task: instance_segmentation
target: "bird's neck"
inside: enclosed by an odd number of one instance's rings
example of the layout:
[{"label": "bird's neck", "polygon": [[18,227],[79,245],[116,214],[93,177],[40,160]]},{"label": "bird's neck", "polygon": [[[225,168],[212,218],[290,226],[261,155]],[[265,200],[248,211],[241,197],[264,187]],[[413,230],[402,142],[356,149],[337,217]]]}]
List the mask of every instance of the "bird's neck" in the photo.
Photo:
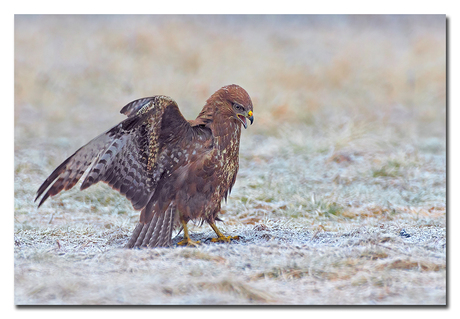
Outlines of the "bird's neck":
[{"label": "bird's neck", "polygon": [[239,149],[239,142],[241,134],[241,124],[237,122],[234,118],[230,118],[225,116],[219,116],[219,114],[216,114],[212,123],[210,127],[213,135],[213,146],[221,151],[234,152],[238,153]]},{"label": "bird's neck", "polygon": [[222,107],[220,100],[214,100],[213,103],[208,103],[205,105],[195,121],[196,124],[204,125],[211,129],[214,141],[213,146],[221,150],[225,149],[229,145],[236,141],[239,141],[241,134],[241,123],[236,120],[233,116],[221,111],[226,109]]}]

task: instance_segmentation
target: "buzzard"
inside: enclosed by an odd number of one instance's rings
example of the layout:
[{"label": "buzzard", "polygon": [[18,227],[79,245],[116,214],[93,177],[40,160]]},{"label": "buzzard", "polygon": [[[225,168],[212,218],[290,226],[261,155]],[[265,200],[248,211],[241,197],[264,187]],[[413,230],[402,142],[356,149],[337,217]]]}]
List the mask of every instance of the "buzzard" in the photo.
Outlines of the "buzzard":
[{"label": "buzzard", "polygon": [[171,245],[172,229],[182,226],[184,237],[179,245],[195,245],[199,243],[190,239],[187,224],[190,220],[206,221],[218,236],[211,241],[229,242],[233,237],[223,235],[215,225],[221,206],[222,200],[227,198],[235,182],[239,166],[239,151],[241,127],[247,128],[247,119],[253,124],[253,106],[249,94],[238,85],[232,84],[221,88],[210,97],[196,119],[187,121],[182,115],[176,102],[169,97],[160,95],[136,100],[128,104],[121,110],[128,118],[83,146],[56,168],[38,189],[35,201],[42,195],[38,208],[50,197],[64,190],[69,190],[76,184],[86,171],[88,172],[80,187],[81,191],[101,180],[125,196],[132,204],[134,210],[141,210],[140,219],[127,245],[128,248],[167,246]]}]

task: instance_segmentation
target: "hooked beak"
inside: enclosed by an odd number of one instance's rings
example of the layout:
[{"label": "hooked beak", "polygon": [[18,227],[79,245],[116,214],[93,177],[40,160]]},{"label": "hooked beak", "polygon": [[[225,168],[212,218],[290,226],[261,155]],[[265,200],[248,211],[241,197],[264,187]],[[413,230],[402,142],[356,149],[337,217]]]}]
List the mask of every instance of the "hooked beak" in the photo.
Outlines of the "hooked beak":
[{"label": "hooked beak", "polygon": [[247,129],[247,123],[246,119],[247,117],[250,121],[252,126],[254,120],[253,113],[252,111],[249,111],[246,115],[240,114],[237,115],[238,118],[242,123],[245,129]]}]

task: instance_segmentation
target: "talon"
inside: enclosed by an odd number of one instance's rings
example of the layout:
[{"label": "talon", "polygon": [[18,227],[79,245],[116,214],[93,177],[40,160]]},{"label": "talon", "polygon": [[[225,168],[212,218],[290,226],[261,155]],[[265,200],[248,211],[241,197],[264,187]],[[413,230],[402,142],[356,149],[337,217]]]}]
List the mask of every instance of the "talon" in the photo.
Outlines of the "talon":
[{"label": "talon", "polygon": [[201,243],[198,241],[193,241],[190,237],[188,231],[187,222],[185,221],[184,220],[182,216],[179,211],[180,216],[180,220],[183,228],[184,234],[184,236],[183,240],[177,243],[178,246],[183,246],[196,247]]},{"label": "talon", "polygon": [[211,242],[230,242],[231,238],[231,236],[226,236],[228,237],[223,236],[221,237],[213,238],[212,237]]},{"label": "talon", "polygon": [[239,236],[224,236],[218,229],[215,225],[216,224],[211,223],[210,225],[213,230],[214,230],[218,237],[217,238],[213,238],[212,237],[211,242],[230,242],[233,240],[239,240],[242,238]]},{"label": "talon", "polygon": [[239,236],[230,236],[224,237],[226,236],[220,236],[222,237],[213,238],[212,237],[211,242],[231,242],[233,240],[239,240],[242,238]]},{"label": "talon", "polygon": [[192,247],[196,247],[200,245],[200,241],[194,241],[189,238],[184,238],[184,239],[176,244],[179,246],[185,246]]}]

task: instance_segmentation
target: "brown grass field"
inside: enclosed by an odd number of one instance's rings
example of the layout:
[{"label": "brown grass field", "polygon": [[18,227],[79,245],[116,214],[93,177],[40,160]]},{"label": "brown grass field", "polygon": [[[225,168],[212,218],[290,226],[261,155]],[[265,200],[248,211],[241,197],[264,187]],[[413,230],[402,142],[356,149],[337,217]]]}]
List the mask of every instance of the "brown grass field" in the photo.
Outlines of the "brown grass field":
[{"label": "brown grass field", "polygon": [[[15,16],[14,237],[14,292],[16,305],[233,305],[254,304],[291,305],[446,305],[446,17],[439,16],[20,16]],[[195,118],[207,98],[218,88],[235,82],[250,92],[254,106],[255,123],[241,134],[240,171],[233,191],[222,212],[223,223],[218,224],[226,234],[243,236],[242,241],[218,245],[205,240],[213,235],[210,226],[191,225],[192,238],[204,242],[197,248],[178,247],[134,250],[123,249],[139,217],[126,199],[102,183],[81,192],[77,187],[48,200],[39,210],[33,200],[37,189],[53,169],[83,144],[125,118],[118,112],[126,103],[141,97],[162,94],[175,98],[186,118]]]}]

